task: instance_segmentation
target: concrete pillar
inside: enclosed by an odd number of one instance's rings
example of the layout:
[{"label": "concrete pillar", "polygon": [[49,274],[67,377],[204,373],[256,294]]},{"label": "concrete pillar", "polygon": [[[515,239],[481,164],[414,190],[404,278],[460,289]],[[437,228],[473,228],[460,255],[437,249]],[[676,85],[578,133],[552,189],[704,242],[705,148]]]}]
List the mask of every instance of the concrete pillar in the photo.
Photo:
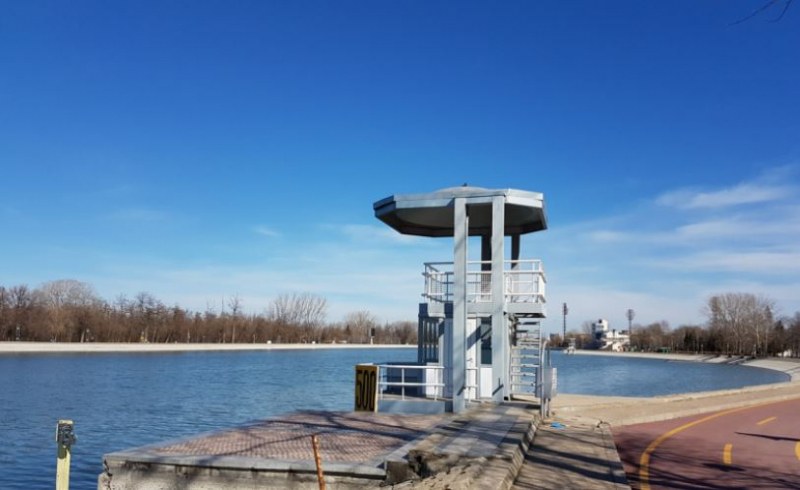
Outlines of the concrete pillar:
[{"label": "concrete pillar", "polygon": [[453,391],[453,412],[458,413],[463,412],[466,407],[465,389],[466,373],[466,340],[467,306],[467,280],[468,234],[469,226],[466,199],[462,198],[454,198],[454,270],[453,321],[451,350],[452,354],[451,384]]},{"label": "concrete pillar", "polygon": [[495,196],[492,200],[492,222],[491,253],[492,267],[491,271],[492,305],[492,400],[499,403],[509,394],[508,379],[509,375],[507,346],[508,338],[505,310],[504,277],[504,220],[505,196]]}]

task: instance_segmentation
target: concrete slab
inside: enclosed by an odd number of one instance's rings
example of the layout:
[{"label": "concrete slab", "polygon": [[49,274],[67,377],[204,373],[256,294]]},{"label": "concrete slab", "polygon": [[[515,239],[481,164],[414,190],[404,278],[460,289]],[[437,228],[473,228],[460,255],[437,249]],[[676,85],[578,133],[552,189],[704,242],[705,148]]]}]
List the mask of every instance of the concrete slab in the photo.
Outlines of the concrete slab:
[{"label": "concrete slab", "polygon": [[105,456],[106,471],[99,478],[98,489],[171,489],[318,488],[310,436],[316,433],[320,440],[326,484],[331,488],[370,488],[390,483],[400,488],[480,488],[507,489],[513,482],[535,430],[536,408],[525,404],[506,404],[498,406],[489,404],[472,407],[456,419],[451,415],[402,415],[371,413],[302,412],[197,436],[113,453]]},{"label": "concrete slab", "polygon": [[98,489],[159,488],[163,489],[250,488],[255,485],[268,488],[316,488],[316,470],[310,436],[317,435],[320,442],[323,467],[327,481],[341,488],[357,487],[383,481],[386,475],[385,462],[389,457],[405,454],[414,443],[428,436],[435,427],[450,420],[450,416],[436,415],[401,415],[360,412],[300,412],[281,417],[259,421],[243,426],[109,454],[104,457],[106,471],[100,477]]},{"label": "concrete slab", "polygon": [[626,490],[630,489],[610,431],[607,424],[598,424],[590,419],[574,416],[543,423],[538,427],[534,441],[526,455],[525,461],[512,488],[519,490],[526,489],[539,489]]}]

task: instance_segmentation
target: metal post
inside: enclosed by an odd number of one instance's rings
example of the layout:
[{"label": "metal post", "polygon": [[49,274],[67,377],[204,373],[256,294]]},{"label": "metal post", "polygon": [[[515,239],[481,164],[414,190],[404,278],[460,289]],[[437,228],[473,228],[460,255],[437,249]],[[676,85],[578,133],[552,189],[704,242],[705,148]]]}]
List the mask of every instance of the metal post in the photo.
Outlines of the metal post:
[{"label": "metal post", "polygon": [[492,347],[492,398],[494,402],[501,403],[509,394],[509,368],[507,347],[508,343],[508,323],[505,314],[504,242],[505,220],[504,212],[505,208],[505,196],[495,196],[492,201],[491,272],[492,298],[492,335],[491,339]]},{"label": "metal post", "polygon": [[451,369],[450,378],[452,390],[453,412],[458,413],[463,412],[466,408],[465,390],[466,368],[466,341],[467,305],[467,283],[468,232],[469,228],[466,198],[454,198],[454,279],[453,312],[451,355]]},{"label": "metal post", "polygon": [[56,490],[68,490],[69,486],[71,451],[71,445],[75,443],[76,439],[74,435],[74,425],[72,420],[59,420],[57,424],[56,440],[58,445],[57,460],[56,483]]},{"label": "metal post", "polygon": [[401,367],[401,399],[405,401],[405,367]]}]

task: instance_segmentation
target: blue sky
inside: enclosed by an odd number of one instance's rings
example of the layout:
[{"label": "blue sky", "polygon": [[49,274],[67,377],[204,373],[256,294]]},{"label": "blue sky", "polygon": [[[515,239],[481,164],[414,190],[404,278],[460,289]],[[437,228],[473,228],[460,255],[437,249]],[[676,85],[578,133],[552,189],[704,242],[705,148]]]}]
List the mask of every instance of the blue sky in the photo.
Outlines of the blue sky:
[{"label": "blue sky", "polygon": [[68,277],[91,283],[106,300],[147,290],[167,303],[204,311],[236,293],[250,312],[261,312],[280,292],[309,291],[329,299],[331,321],[366,308],[383,320],[415,319],[423,261],[450,260],[453,247],[448,239],[411,239],[397,235],[373,217],[372,202],[392,194],[426,192],[459,184],[538,191],[545,194],[550,230],[524,238],[523,255],[546,261],[551,330],[560,330],[560,303],[570,304],[570,328],[601,316],[620,326],[629,307],[637,312],[636,321],[702,322],[701,308],[709,295],[729,291],[761,293],[775,300],[783,315],[800,311],[800,10],[794,6],[776,23],[777,7],[738,25],[730,25],[764,4],[760,1],[446,2],[426,1],[316,2],[5,2],[0,13],[0,285],[38,284]]}]

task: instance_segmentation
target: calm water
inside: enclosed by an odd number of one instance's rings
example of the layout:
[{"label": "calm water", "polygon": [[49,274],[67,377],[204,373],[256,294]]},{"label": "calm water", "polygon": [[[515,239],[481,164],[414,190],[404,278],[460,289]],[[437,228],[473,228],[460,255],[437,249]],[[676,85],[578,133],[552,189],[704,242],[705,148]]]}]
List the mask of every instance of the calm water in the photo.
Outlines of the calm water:
[{"label": "calm water", "polygon": [[572,355],[565,355],[560,351],[553,351],[552,362],[558,369],[558,392],[563,393],[615,396],[652,396],[690,392],[732,389],[754,385],[790,381],[789,375],[765,369],[735,365],[706,364],[702,363],[635,358],[624,358],[608,356]]},{"label": "calm water", "polygon": [[[352,406],[353,366],[359,362],[414,361],[416,349],[343,350],[160,354],[51,355],[0,356],[0,489],[54,488],[56,450],[54,436],[57,418],[73,418],[78,442],[73,448],[71,489],[94,489],[102,463],[102,454],[131,447],[210,430],[299,409],[349,410]],[[558,351],[552,357],[559,370],[559,392],[638,396],[739,387],[787,380],[785,375],[755,368],[592,356],[564,356]]]}]

